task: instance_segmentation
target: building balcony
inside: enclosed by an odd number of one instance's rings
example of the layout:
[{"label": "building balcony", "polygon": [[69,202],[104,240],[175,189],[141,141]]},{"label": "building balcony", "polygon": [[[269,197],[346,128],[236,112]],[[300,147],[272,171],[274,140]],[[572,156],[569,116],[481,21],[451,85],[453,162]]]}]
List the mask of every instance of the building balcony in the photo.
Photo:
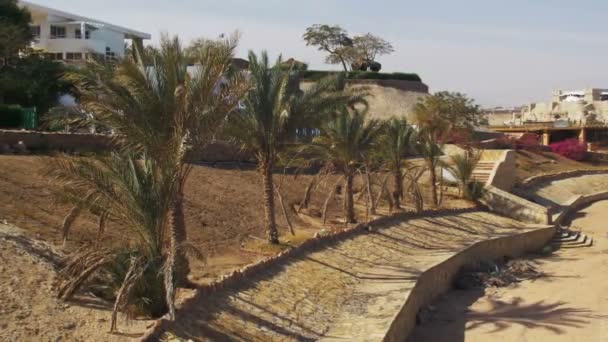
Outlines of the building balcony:
[{"label": "building balcony", "polygon": [[100,40],[69,38],[47,38],[41,37],[34,41],[32,45],[35,48],[44,50],[48,52],[87,52],[105,54],[106,50],[106,42]]}]

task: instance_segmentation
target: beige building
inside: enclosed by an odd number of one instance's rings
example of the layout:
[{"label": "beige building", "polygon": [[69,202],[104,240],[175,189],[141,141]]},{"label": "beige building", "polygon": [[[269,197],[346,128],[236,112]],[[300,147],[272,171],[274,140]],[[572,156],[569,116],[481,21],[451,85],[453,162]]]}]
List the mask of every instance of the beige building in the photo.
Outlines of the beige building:
[{"label": "beige building", "polygon": [[549,122],[560,121],[582,123],[596,123],[608,121],[608,89],[589,88],[589,89],[570,91],[564,91],[560,90],[555,92],[550,102],[540,103],[533,103],[523,107],[519,118],[513,118],[520,123],[533,122]]}]

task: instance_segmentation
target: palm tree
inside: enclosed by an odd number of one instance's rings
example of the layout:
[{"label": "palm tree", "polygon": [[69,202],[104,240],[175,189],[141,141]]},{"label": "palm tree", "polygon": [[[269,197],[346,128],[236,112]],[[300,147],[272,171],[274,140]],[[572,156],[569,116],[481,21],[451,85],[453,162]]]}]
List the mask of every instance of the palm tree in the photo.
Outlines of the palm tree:
[{"label": "palm tree", "polygon": [[459,194],[465,197],[469,197],[468,191],[468,187],[473,175],[474,170],[480,160],[481,154],[477,151],[471,149],[467,149],[464,154],[457,154],[450,157],[451,163],[446,165],[447,169],[458,182],[459,190]]},{"label": "palm tree", "polygon": [[308,148],[318,153],[320,159],[327,163],[332,165],[334,169],[342,174],[345,179],[344,212],[346,223],[356,223],[353,196],[353,181],[359,165],[364,161],[368,152],[373,148],[380,131],[380,121],[373,119],[366,119],[365,111],[362,112],[352,108],[343,107],[332,120],[328,121],[322,128],[322,135],[313,139],[312,145]]},{"label": "palm tree", "polygon": [[278,155],[287,148],[286,143],[294,141],[297,129],[303,127],[313,127],[322,121],[322,118],[330,115],[340,107],[360,101],[360,97],[347,91],[338,91],[338,82],[334,79],[322,80],[303,93],[300,89],[296,74],[281,67],[281,57],[277,60],[274,66],[270,65],[267,53],[263,52],[259,58],[255,53],[249,52],[249,66],[251,87],[243,102],[243,108],[229,116],[226,134],[236,143],[242,146],[242,148],[254,152],[263,183],[263,199],[265,214],[265,222],[268,241],[274,244],[278,243],[279,239],[275,216],[273,172]]},{"label": "palm tree", "polygon": [[467,149],[464,154],[457,154],[450,157],[451,164],[446,165],[449,172],[458,182],[458,191],[460,196],[473,200],[477,199],[480,192],[477,185],[471,185],[476,182],[472,179],[475,168],[481,157],[481,153],[478,151],[474,151],[471,149]]},{"label": "palm tree", "polygon": [[[196,154],[194,150],[204,147],[219,129],[227,114],[236,108],[238,101],[247,88],[239,74],[229,73],[231,58],[237,42],[233,40],[220,41],[210,47],[190,52],[190,59],[186,59],[178,37],[170,38],[164,34],[161,39],[160,48],[134,49],[135,59],[126,58],[111,66],[94,62],[89,63],[88,67],[72,72],[67,76],[77,87],[83,108],[93,114],[95,122],[112,130],[117,147],[131,153],[143,154],[155,161],[154,166],[165,165],[170,161],[178,180],[173,197],[171,223],[173,228],[170,235],[172,244],[169,254],[168,272],[175,273],[178,284],[188,284],[187,276],[189,269],[184,247],[187,239],[183,207],[185,183],[191,170],[188,157]],[[197,60],[196,66],[189,69],[187,61],[191,59]]]},{"label": "palm tree", "polygon": [[[79,212],[89,212],[100,217],[100,232],[102,234],[106,221],[113,221],[119,224],[134,237],[135,242],[111,248],[89,248],[73,255],[61,273],[62,279],[59,288],[59,298],[68,299],[98,270],[103,268],[113,275],[113,282],[116,295],[110,330],[115,331],[117,313],[129,306],[134,306],[157,318],[169,309],[172,315],[172,282],[167,283],[166,273],[161,270],[166,267],[167,255],[164,242],[171,229],[168,224],[170,208],[174,199],[175,188],[179,181],[173,167],[161,165],[145,155],[138,158],[134,154],[112,152],[109,156],[90,158],[72,158],[64,157],[56,158],[49,167],[48,174],[65,184],[57,195],[61,201],[75,205]],[[69,224],[64,226],[64,239],[69,235]]]},{"label": "palm tree", "polygon": [[385,161],[385,164],[393,174],[393,186],[394,190],[392,194],[395,208],[401,208],[401,200],[403,196],[403,173],[402,168],[404,160],[407,154],[413,151],[415,144],[415,131],[412,126],[408,124],[406,118],[398,118],[394,117],[384,122],[382,132],[379,141],[379,146],[378,150],[380,154]]}]

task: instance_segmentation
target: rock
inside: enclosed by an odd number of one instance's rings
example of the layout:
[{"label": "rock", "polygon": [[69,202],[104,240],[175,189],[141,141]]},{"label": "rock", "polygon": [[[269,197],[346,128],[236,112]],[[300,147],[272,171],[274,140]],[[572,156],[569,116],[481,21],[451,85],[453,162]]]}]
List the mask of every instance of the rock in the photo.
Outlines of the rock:
[{"label": "rock", "polygon": [[70,330],[75,329],[76,327],[76,323],[72,322],[70,323],[68,323],[63,326],[63,329]]}]

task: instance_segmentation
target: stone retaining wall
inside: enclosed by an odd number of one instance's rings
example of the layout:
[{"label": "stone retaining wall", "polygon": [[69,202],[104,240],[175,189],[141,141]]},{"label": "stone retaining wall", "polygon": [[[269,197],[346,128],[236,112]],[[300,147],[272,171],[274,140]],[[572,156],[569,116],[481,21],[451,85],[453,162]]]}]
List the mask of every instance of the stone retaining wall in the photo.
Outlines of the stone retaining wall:
[{"label": "stone retaining wall", "polygon": [[528,188],[536,185],[540,183],[578,176],[592,174],[599,174],[608,173],[608,169],[581,169],[577,170],[573,170],[551,173],[547,173],[529,177],[523,180],[517,187],[524,188]]},{"label": "stone retaining wall", "polygon": [[572,213],[577,211],[583,207],[592,203],[603,200],[608,200],[608,191],[602,191],[593,194],[587,195],[578,195],[569,200],[564,206],[564,208],[553,220],[555,225],[562,224],[565,219]]},{"label": "stone retaining wall", "polygon": [[497,159],[497,163],[488,180],[488,184],[507,192],[511,190],[515,184],[516,178],[516,154],[514,150],[505,150],[500,153]]},{"label": "stone retaining wall", "polygon": [[550,224],[551,222],[550,214],[548,208],[532,202],[520,197],[500,189],[494,186],[487,186],[486,191],[481,201],[486,206],[493,212],[527,223],[542,224]]},{"label": "stone retaining wall", "polygon": [[[20,130],[0,130],[0,145],[7,145],[11,148],[21,142],[29,149],[38,150],[44,150],[70,152],[76,151],[81,152],[101,152],[111,150],[111,137],[107,135],[84,133],[44,132]],[[253,158],[252,154],[245,151],[241,151],[240,147],[221,141],[208,144],[199,154],[192,156],[195,160],[215,162],[251,161]]]},{"label": "stone retaining wall", "polygon": [[389,330],[382,341],[405,341],[416,325],[416,316],[420,309],[432,303],[437,297],[451,288],[454,278],[463,266],[474,265],[485,260],[497,260],[507,256],[512,258],[521,256],[539,250],[549,242],[555,233],[555,227],[538,227],[540,228],[524,233],[481,241],[449,257],[444,261],[425,271],[420,275],[404,306],[395,318]]}]

